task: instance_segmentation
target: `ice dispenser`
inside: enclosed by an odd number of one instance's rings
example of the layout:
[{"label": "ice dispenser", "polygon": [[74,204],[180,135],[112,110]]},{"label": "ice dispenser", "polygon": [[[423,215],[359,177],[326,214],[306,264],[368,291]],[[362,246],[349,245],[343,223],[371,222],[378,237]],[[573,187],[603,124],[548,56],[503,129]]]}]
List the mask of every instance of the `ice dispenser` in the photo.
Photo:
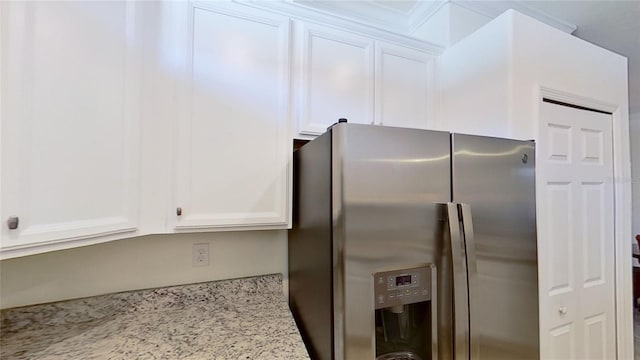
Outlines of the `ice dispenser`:
[{"label": "ice dispenser", "polygon": [[435,284],[436,280],[434,265],[420,267],[374,273],[375,319],[375,350],[376,360],[422,360],[437,359],[437,330]]}]

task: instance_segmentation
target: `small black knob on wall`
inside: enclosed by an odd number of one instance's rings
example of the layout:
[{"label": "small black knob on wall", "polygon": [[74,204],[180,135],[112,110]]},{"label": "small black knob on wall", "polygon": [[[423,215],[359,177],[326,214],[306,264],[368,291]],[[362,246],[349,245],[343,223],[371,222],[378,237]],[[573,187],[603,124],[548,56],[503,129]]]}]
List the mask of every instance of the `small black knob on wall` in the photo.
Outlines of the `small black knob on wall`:
[{"label": "small black knob on wall", "polygon": [[13,217],[9,217],[9,218],[7,221],[8,228],[11,230],[14,230],[18,228],[19,224],[19,217],[15,216],[16,217],[11,216]]},{"label": "small black knob on wall", "polygon": [[326,129],[328,130],[332,128],[332,127],[340,123],[346,123],[349,121],[345,118],[339,118],[337,122],[331,125]]}]

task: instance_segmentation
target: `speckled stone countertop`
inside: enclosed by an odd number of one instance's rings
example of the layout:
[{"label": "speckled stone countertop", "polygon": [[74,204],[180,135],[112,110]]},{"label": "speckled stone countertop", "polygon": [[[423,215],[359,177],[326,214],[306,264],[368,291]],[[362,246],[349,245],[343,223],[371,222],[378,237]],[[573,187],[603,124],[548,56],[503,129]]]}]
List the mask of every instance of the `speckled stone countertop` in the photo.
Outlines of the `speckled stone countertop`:
[{"label": "speckled stone countertop", "polygon": [[264,359],[309,359],[305,348],[282,291],[281,274],[120,293],[5,310],[1,312],[0,347],[0,358],[4,360],[13,359]]}]

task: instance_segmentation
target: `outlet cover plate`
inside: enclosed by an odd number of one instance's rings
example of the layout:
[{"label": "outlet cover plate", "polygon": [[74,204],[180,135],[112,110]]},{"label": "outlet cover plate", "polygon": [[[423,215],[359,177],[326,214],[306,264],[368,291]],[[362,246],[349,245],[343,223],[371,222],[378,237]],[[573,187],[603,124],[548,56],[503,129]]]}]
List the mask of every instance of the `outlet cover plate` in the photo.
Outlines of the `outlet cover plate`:
[{"label": "outlet cover plate", "polygon": [[198,244],[194,244],[193,247],[192,260],[192,264],[194,267],[205,266],[209,265],[209,243],[200,243]]}]

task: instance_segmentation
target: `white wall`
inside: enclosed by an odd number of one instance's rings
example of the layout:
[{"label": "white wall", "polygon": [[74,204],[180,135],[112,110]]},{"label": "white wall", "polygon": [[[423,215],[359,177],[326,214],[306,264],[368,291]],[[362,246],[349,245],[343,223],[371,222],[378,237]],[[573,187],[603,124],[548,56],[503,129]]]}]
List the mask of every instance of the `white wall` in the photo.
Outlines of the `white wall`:
[{"label": "white wall", "polygon": [[[640,234],[640,112],[638,112],[630,115],[630,129],[629,133],[630,137],[631,152],[632,188],[632,235]],[[635,242],[634,237],[631,241]]]},{"label": "white wall", "polygon": [[492,18],[468,9],[455,3],[448,2],[443,5],[426,21],[411,33],[411,35],[420,39],[446,47],[450,46],[456,43],[489,22]]},{"label": "white wall", "polygon": [[451,4],[450,11],[450,19],[451,25],[449,29],[450,32],[449,37],[449,45],[452,45],[463,39],[467,36],[480,28],[493,19],[486,15],[477,12],[455,3],[448,3]]},{"label": "white wall", "polygon": [[[442,58],[440,77],[444,95],[442,121],[452,125],[454,131],[493,136],[527,139],[538,139],[539,112],[542,88],[554,90],[558,94],[570,94],[568,102],[581,101],[585,104],[594,104],[613,112],[614,146],[615,218],[615,244],[616,306],[617,350],[620,358],[631,358],[633,348],[631,302],[631,249],[628,242],[631,238],[631,199],[629,147],[628,81],[627,58],[600,48],[511,10],[506,12],[445,51]],[[545,293],[541,291],[541,355],[551,350],[547,334],[556,309],[550,308]],[[542,196],[545,192],[538,188],[538,220],[542,219],[541,213],[547,213]],[[546,272],[540,275],[541,289],[548,289]],[[543,240],[539,249],[541,264],[546,262]],[[539,234],[543,233],[544,221],[538,221]],[[539,165],[545,160],[538,158]]]},{"label": "white wall", "polygon": [[[204,233],[172,235],[152,235],[71,249],[5,260],[0,261],[0,309],[131,290],[209,281],[274,273],[282,273],[285,277],[285,289],[287,273],[287,234],[285,230],[273,231],[259,231]],[[192,267],[192,246],[196,243],[208,243],[210,250],[210,265],[205,267]]]},{"label": "white wall", "polygon": [[[565,92],[603,103],[617,105],[620,110],[618,119],[626,133],[628,118],[628,85],[627,58],[580,39],[549,26],[541,26],[540,22],[517,12],[511,11],[507,13],[512,20],[513,39],[519,39],[513,42],[514,49],[511,55],[514,72],[511,91],[519,96],[514,96],[511,116],[514,136],[527,137],[537,133],[537,112],[539,97],[539,88],[543,87]],[[614,141],[623,142],[622,138],[614,133]]]},{"label": "white wall", "polygon": [[441,58],[440,75],[443,99],[441,120],[450,126],[451,130],[482,135],[528,139],[537,138],[537,112],[540,86],[567,92],[609,104],[618,104],[621,109],[621,122],[626,123],[629,114],[624,109],[628,108],[626,58],[548,26],[543,26],[540,22],[514,11],[509,10],[446,50]]},{"label": "white wall", "polygon": [[442,97],[438,128],[446,131],[503,137],[510,137],[508,122],[510,108],[509,101],[511,71],[510,57],[511,47],[510,19],[502,15],[446,50],[442,56],[439,68],[440,88]]},{"label": "white wall", "polygon": [[415,30],[411,34],[411,36],[445,47],[449,46],[450,42],[449,30],[450,24],[450,3],[446,3],[437,10],[434,14]]}]

